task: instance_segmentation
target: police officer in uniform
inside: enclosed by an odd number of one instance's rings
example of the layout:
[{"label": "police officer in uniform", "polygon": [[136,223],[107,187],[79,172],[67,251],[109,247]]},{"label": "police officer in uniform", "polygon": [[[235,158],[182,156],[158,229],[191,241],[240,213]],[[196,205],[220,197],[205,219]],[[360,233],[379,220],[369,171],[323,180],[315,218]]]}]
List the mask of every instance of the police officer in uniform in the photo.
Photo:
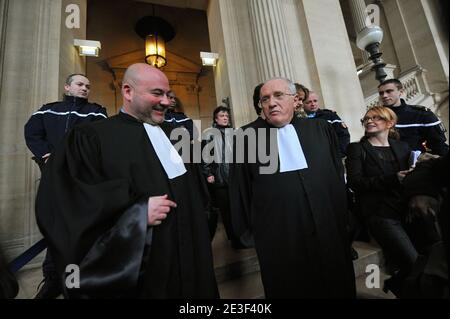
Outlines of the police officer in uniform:
[{"label": "police officer in uniform", "polygon": [[98,104],[88,102],[88,98],[90,91],[90,82],[83,74],[71,74],[66,80],[64,88],[65,90],[63,101],[49,103],[44,105],[32,115],[26,124],[24,129],[26,144],[34,156],[34,159],[40,166],[45,163],[65,134],[75,125],[86,122],[103,119],[107,117],[106,109]]},{"label": "police officer in uniform", "polygon": [[438,155],[445,155],[448,151],[448,145],[446,144],[445,129],[442,123],[431,110],[423,106],[409,105],[400,97],[403,92],[403,85],[398,79],[390,79],[381,83],[378,87],[379,96],[383,105],[390,108],[396,113],[398,120],[396,127],[400,135],[401,140],[407,142],[412,149],[424,152],[425,151]]},{"label": "police officer in uniform", "polygon": [[308,97],[303,104],[304,111],[306,112],[308,118],[316,118],[325,120],[330,123],[333,127],[338,137],[340,146],[341,156],[344,157],[346,156],[346,151],[347,147],[350,142],[350,135],[348,129],[346,125],[337,114],[335,111],[320,108],[318,95],[314,91],[309,91]]},{"label": "police officer in uniform", "polygon": [[[33,159],[37,162],[40,168],[42,169],[50,156],[54,151],[65,135],[72,127],[81,123],[89,122],[107,118],[107,113],[105,108],[98,104],[88,102],[88,98],[90,91],[90,83],[88,78],[82,74],[72,74],[67,77],[64,87],[65,92],[63,100],[43,105],[40,109],[33,114],[25,125],[24,129],[24,133],[27,146],[34,155]],[[56,297],[61,294],[61,281],[58,277],[51,257],[47,252],[43,265],[43,274],[44,276],[43,285],[35,297],[37,299],[51,299]]]}]

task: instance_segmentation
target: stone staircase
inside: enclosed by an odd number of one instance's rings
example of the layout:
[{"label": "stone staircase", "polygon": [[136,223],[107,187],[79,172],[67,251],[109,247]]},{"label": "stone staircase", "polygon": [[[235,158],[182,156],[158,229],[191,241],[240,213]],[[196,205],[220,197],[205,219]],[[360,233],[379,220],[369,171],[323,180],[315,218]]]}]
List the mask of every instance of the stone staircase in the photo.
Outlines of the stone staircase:
[{"label": "stone staircase", "polygon": [[[212,245],[213,249],[216,277],[219,287],[220,296],[224,299],[260,299],[264,298],[264,291],[260,276],[258,260],[254,249],[236,250],[232,249],[228,242],[222,225],[219,225]],[[358,253],[359,257],[354,263],[358,299],[392,299],[396,297],[390,293],[387,294],[382,291],[383,281],[388,277],[383,268],[384,260],[381,250],[375,243],[356,242],[352,245]],[[366,273],[367,266],[372,264],[378,265],[380,269],[380,284],[379,288],[368,288],[366,285],[366,278],[371,273]]]},{"label": "stone staircase", "polygon": [[[263,286],[261,281],[258,261],[256,253],[254,249],[234,250],[229,244],[222,224],[219,224],[212,244],[216,277],[218,284],[221,298],[226,299],[264,299],[264,293]],[[357,251],[359,255],[359,259],[354,261],[354,265],[357,288],[357,297],[360,299],[391,299],[395,298],[391,293],[387,294],[382,291],[382,285],[383,281],[387,276],[383,270],[383,256],[379,247],[372,243],[356,242],[352,245]],[[20,289],[17,299],[32,299],[37,291],[37,287],[42,279],[42,271],[40,266],[29,266],[19,272],[18,277]],[[375,288],[371,289],[367,288],[365,283],[367,276],[366,267],[371,264],[380,265],[381,270],[380,277],[380,288]],[[43,258],[43,253],[39,257]]]}]

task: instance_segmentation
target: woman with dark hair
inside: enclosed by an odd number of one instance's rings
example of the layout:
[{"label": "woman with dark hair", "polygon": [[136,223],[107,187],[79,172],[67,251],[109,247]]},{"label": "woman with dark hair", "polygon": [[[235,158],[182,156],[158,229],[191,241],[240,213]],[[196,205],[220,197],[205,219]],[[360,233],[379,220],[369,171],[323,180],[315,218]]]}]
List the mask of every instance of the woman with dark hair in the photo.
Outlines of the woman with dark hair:
[{"label": "woman with dark hair", "polygon": [[410,170],[410,162],[411,151],[407,143],[398,140],[399,135],[395,130],[397,118],[394,112],[386,107],[376,106],[369,109],[361,121],[366,133],[360,142],[350,144],[347,150],[346,166],[348,186],[354,191],[362,213],[366,221],[370,233],[382,248],[388,264],[397,270],[391,279],[386,282],[385,288],[393,291],[397,296],[401,295],[400,288],[403,280],[411,270],[419,254],[438,239],[437,234],[433,234],[434,222],[423,219],[410,223],[404,222],[407,211],[406,203],[402,199],[402,180]]},{"label": "woman with dark hair", "polygon": [[[203,173],[208,183],[212,199],[213,206],[217,207],[220,211],[227,236],[230,241],[233,248],[241,248],[240,242],[234,234],[231,223],[228,185],[230,164],[226,162],[227,154],[232,155],[232,134],[227,139],[226,129],[231,129],[230,116],[230,110],[224,106],[218,106],[213,113],[213,128],[218,129],[221,135],[212,134],[207,141],[208,144],[213,143],[212,153],[210,154],[214,160],[210,163],[203,163]],[[217,223],[216,219],[213,224],[210,222],[211,241],[214,236]]]}]

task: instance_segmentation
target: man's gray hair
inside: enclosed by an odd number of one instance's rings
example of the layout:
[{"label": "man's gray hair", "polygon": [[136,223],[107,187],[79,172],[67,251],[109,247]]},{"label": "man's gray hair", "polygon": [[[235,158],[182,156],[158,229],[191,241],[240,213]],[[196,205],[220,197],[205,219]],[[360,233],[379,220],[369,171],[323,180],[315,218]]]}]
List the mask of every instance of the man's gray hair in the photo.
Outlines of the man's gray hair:
[{"label": "man's gray hair", "polygon": [[288,88],[291,94],[297,94],[297,91],[294,82],[287,78],[283,77],[274,77],[264,82],[264,86],[267,82],[274,80],[282,80],[286,82],[288,86]]}]

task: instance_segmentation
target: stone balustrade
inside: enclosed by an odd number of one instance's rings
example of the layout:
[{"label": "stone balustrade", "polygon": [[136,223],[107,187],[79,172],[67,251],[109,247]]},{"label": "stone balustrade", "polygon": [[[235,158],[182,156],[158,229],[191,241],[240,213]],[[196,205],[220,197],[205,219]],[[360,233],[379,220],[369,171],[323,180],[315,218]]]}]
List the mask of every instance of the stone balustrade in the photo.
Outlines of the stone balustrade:
[{"label": "stone balustrade", "polygon": [[[398,79],[402,82],[404,89],[404,93],[403,97],[408,104],[420,104],[420,102],[425,100],[427,97],[431,96],[431,92],[429,91],[428,86],[424,77],[424,72],[427,72],[421,67],[416,65],[416,67],[404,73],[405,74]],[[377,92],[365,98],[366,109],[380,104],[378,92]]]}]

